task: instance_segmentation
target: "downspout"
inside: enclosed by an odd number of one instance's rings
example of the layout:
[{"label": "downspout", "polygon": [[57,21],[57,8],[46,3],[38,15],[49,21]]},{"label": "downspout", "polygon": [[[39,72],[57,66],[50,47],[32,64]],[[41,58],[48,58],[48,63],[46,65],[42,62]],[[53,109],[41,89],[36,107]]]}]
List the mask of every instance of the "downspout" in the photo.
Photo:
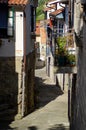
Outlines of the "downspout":
[{"label": "downspout", "polygon": [[23,34],[24,41],[23,44],[24,50],[23,63],[23,76],[21,77],[23,77],[22,90],[22,117],[24,117],[25,113],[25,84],[26,70],[26,15],[24,11],[23,15],[24,17],[23,21],[24,33],[23,32],[24,36]]}]

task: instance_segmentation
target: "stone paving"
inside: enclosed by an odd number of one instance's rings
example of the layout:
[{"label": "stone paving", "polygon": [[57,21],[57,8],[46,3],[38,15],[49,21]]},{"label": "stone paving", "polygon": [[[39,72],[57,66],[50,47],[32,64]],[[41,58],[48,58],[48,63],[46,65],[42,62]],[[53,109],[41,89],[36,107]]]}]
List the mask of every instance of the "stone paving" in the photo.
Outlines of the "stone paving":
[{"label": "stone paving", "polygon": [[60,87],[55,85],[51,80],[50,78],[46,76],[46,69],[44,68],[42,69],[38,69],[35,71],[36,81],[37,97],[37,101],[36,110],[21,120],[15,121],[10,123],[8,127],[8,129],[0,129],[1,130],[33,130],[69,130],[68,112],[68,97],[67,92],[65,92],[61,91]]}]

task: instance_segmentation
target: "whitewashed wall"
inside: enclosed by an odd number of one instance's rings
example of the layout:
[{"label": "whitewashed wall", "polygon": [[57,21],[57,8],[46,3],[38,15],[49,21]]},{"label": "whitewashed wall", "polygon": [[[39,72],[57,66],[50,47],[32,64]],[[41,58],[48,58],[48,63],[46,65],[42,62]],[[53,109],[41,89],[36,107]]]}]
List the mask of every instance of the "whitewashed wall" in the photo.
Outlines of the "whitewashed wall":
[{"label": "whitewashed wall", "polygon": [[16,12],[15,11],[15,16],[14,20],[15,22],[14,33],[14,37],[12,38],[5,39],[1,39],[2,41],[2,45],[0,47],[0,57],[6,57],[19,56],[23,56],[23,40],[24,42],[23,37],[23,29],[24,31],[23,26],[23,12],[18,12],[20,11]]},{"label": "whitewashed wall", "polygon": [[[14,31],[14,37],[10,39],[12,40],[8,39],[10,38],[6,39],[3,39],[2,41],[2,45],[0,47],[0,56],[2,57],[6,57],[19,56],[23,56],[24,50],[24,15],[23,11],[15,11],[15,15],[14,22],[15,23],[14,26],[15,24]],[[30,5],[29,3],[26,7],[25,11],[26,13],[26,32],[25,30],[26,38],[26,55],[27,55],[34,50],[34,41],[31,37],[31,16],[30,9]]]},{"label": "whitewashed wall", "polygon": [[18,12],[15,13],[15,55],[18,56],[23,56],[23,51],[24,45],[23,47],[24,41],[24,32],[23,34],[24,30],[23,21],[24,19],[23,12],[18,11]]}]

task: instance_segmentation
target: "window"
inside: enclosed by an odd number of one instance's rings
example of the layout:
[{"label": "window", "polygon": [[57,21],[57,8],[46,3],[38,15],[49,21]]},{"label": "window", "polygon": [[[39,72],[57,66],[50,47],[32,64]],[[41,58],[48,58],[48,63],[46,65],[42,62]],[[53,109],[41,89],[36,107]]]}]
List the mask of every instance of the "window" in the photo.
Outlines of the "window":
[{"label": "window", "polygon": [[14,14],[13,16],[14,12],[12,7],[8,7],[7,5],[3,5],[1,6],[0,4],[0,38],[7,38],[9,36],[13,36],[13,25],[14,21],[13,23],[14,19],[13,21]]},{"label": "window", "polygon": [[34,32],[36,28],[35,24],[36,20],[36,8],[32,6],[31,7],[31,32]]},{"label": "window", "polygon": [[8,10],[8,25],[7,32],[8,36],[13,36],[14,24],[14,9],[10,7]]},{"label": "window", "polygon": [[7,37],[7,20],[8,10],[7,6],[0,6],[0,38],[4,38]]},{"label": "window", "polygon": [[63,36],[63,23],[60,22],[59,25],[59,36]]}]

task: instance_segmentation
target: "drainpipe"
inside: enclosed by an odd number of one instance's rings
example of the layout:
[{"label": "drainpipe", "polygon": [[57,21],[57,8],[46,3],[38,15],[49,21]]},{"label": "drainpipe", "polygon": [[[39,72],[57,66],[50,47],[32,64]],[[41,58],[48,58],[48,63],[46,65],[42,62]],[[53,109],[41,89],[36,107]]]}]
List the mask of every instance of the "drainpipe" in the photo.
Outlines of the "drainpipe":
[{"label": "drainpipe", "polygon": [[25,11],[23,14],[24,18],[23,22],[24,32],[24,43],[23,41],[24,51],[23,64],[23,76],[21,77],[23,77],[22,90],[22,117],[24,117],[25,111],[25,83],[26,69],[26,16]]}]

